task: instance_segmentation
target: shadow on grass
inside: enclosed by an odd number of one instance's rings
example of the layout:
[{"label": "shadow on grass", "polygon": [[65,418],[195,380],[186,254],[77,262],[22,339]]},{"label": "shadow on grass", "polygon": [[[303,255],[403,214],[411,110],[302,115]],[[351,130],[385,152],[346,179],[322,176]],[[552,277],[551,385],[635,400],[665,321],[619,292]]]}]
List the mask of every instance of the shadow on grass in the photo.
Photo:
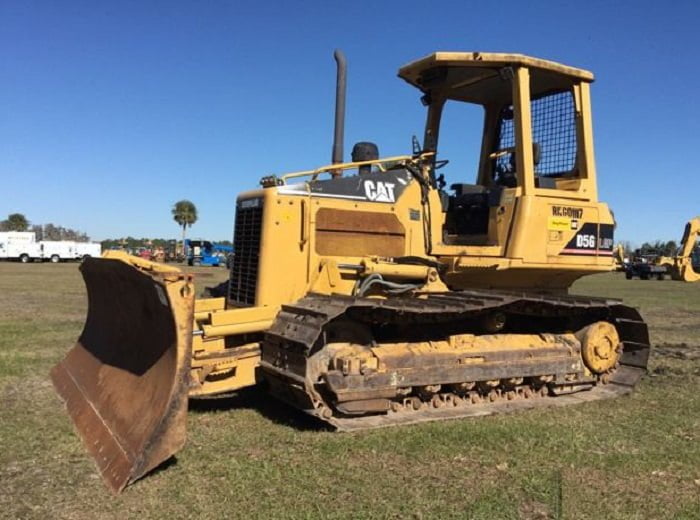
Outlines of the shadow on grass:
[{"label": "shadow on grass", "polygon": [[176,455],[173,455],[137,479],[133,482],[129,483],[121,493],[128,493],[132,488],[137,489],[144,485],[147,489],[151,478],[175,466],[177,466],[178,462]]},{"label": "shadow on grass", "polygon": [[[217,397],[190,399],[188,405],[189,413],[203,414],[215,412],[224,412],[239,409],[248,409],[253,410],[274,423],[304,431],[332,431],[331,427],[325,423],[292,407],[274,398],[268,394],[263,386],[259,385]],[[131,485],[139,486],[142,480],[148,481],[152,477],[178,464],[177,456],[173,455],[144,475]]]},{"label": "shadow on grass", "polygon": [[189,412],[203,413],[227,411],[237,409],[248,409],[253,410],[272,422],[304,431],[333,431],[332,427],[324,422],[272,397],[263,386],[259,385],[218,397],[198,398],[189,400]]},{"label": "shadow on grass", "polygon": [[158,474],[168,469],[177,465],[178,463],[177,456],[173,455],[154,468],[154,469],[145,474],[140,480],[145,477],[150,477]]}]

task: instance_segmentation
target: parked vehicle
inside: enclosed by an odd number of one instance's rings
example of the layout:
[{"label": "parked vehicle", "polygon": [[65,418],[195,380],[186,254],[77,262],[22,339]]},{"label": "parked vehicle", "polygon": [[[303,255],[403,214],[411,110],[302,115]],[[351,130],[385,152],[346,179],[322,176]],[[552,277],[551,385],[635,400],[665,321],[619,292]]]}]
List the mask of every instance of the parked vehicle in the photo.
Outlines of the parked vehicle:
[{"label": "parked vehicle", "polygon": [[14,260],[26,263],[34,261],[41,258],[41,253],[40,246],[36,241],[35,233],[31,232],[0,232],[0,259],[9,260]]},{"label": "parked vehicle", "polygon": [[40,260],[54,262],[82,260],[89,257],[101,257],[101,245],[97,243],[89,243],[70,241],[36,241],[36,236],[34,232],[0,232],[0,260],[14,260],[26,263]]},{"label": "parked vehicle", "polygon": [[101,243],[97,242],[75,242],[75,258],[81,260],[92,257],[100,257],[102,253]]},{"label": "parked vehicle", "polygon": [[41,257],[42,261],[49,261],[53,263],[57,263],[63,261],[70,261],[76,259],[76,242],[70,241],[39,241]]},{"label": "parked vehicle", "polygon": [[674,256],[666,256],[659,251],[649,252],[645,255],[637,254],[625,267],[626,279],[632,279],[636,277],[645,280],[655,277],[659,280],[663,280],[667,274],[673,280],[689,282],[700,282],[700,253],[696,242],[700,236],[700,217],[695,217],[686,224],[680,246]]},{"label": "parked vehicle", "polygon": [[671,275],[673,279],[688,282],[696,282],[700,281],[700,252],[697,241],[700,236],[700,217],[696,217],[688,221],[685,227],[681,245],[677,253],[672,259],[673,263],[671,267]]},{"label": "parked vehicle", "polygon": [[194,240],[186,239],[187,263],[190,266],[196,266],[200,265],[207,266],[215,266],[226,265],[226,258],[228,254],[232,253],[233,247],[202,240]]},{"label": "parked vehicle", "polygon": [[650,254],[652,255],[640,255],[636,257],[630,262],[625,265],[625,275],[627,279],[632,279],[636,277],[643,280],[648,280],[651,278],[656,278],[659,280],[663,280],[666,275],[670,275],[669,269],[666,264],[658,264],[658,255]]}]

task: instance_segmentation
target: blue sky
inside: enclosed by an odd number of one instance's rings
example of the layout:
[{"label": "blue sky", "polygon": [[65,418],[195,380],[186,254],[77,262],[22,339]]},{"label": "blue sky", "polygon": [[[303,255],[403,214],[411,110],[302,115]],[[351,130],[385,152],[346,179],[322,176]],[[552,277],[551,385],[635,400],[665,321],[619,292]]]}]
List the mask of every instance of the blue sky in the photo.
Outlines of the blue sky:
[{"label": "blue sky", "polygon": [[[200,217],[190,234],[211,239],[231,239],[236,193],[256,186],[261,175],[311,168],[330,162],[335,72],[332,50],[340,46],[349,60],[346,155],[356,140],[375,140],[383,156],[409,153],[412,134],[422,135],[424,113],[416,91],[395,76],[400,65],[437,50],[521,52],[592,70],[596,75],[593,91],[594,125],[600,196],[612,206],[618,221],[617,238],[640,243],[647,240],[680,238],[684,221],[700,212],[700,102],[699,2],[430,2],[390,1],[251,2],[247,1],[165,2],[23,1],[0,0],[0,217],[21,211],[34,223],[50,222],[86,231],[93,239],[127,236],[179,236],[169,210],[175,201],[187,197],[198,205]],[[445,169],[449,180],[473,181],[480,121],[455,119],[441,135],[451,134],[446,157],[454,162]]]}]

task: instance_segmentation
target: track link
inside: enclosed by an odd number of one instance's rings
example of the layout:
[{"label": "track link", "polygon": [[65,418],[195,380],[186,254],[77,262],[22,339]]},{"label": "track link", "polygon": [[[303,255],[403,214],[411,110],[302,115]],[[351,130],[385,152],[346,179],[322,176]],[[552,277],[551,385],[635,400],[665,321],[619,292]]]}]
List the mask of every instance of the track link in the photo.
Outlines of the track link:
[{"label": "track link", "polygon": [[[457,418],[482,416],[542,407],[563,406],[614,397],[631,392],[646,370],[650,349],[647,327],[638,312],[616,300],[573,296],[557,296],[497,291],[475,290],[445,293],[423,293],[412,296],[382,299],[341,296],[310,295],[292,305],[284,306],[264,339],[261,367],[273,395],[331,424],[339,430],[350,431]],[[425,332],[429,336],[447,328],[463,326],[468,333],[494,313],[504,314],[520,328],[557,327],[562,330],[573,323],[584,325],[602,320],[613,324],[623,346],[616,366],[604,373],[575,378],[542,373],[540,377],[525,377],[498,381],[490,387],[478,387],[464,391],[451,391],[454,385],[435,385],[435,392],[412,392],[406,395],[391,396],[388,410],[353,414],[334,400],[326,382],[313,366],[327,362],[324,351],[338,329],[352,331],[378,331],[407,329]],[[379,394],[373,396],[370,389],[364,398],[387,397]],[[543,334],[551,330],[535,330]]]}]

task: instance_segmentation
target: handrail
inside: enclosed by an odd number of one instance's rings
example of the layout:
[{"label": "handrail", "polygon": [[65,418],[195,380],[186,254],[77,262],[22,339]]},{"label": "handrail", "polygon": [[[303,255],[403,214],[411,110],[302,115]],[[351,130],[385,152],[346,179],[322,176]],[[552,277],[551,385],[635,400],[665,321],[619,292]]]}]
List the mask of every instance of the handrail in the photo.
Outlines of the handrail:
[{"label": "handrail", "polygon": [[422,159],[435,155],[435,152],[426,152],[417,156],[405,155],[388,157],[365,161],[331,164],[320,167],[316,169],[293,172],[285,174],[280,177],[285,183],[289,179],[308,176],[313,176],[314,180],[320,173],[332,173],[344,170],[358,168],[367,165],[379,165],[381,170],[383,164],[393,162],[408,162],[415,163]]}]

